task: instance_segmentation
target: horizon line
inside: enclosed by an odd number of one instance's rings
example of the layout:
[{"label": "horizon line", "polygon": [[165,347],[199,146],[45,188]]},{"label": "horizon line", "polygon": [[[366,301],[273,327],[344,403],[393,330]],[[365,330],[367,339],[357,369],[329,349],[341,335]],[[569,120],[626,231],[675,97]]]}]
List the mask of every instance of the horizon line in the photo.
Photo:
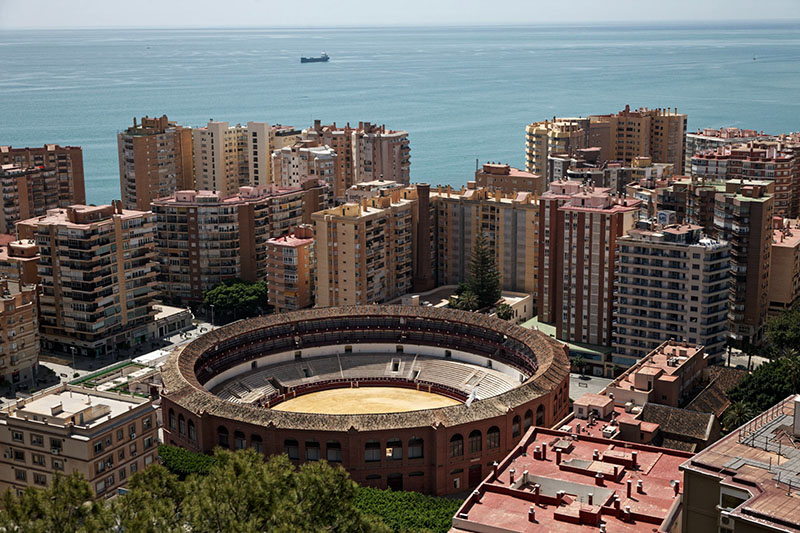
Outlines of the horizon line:
[{"label": "horizon line", "polygon": [[569,21],[518,22],[430,23],[377,24],[373,23],[358,24],[302,25],[205,25],[201,24],[177,25],[154,25],[150,26],[130,25],[88,26],[30,26],[10,27],[0,25],[0,31],[45,31],[104,30],[277,30],[300,30],[317,29],[336,30],[340,29],[431,28],[480,28],[503,27],[521,28],[564,27],[606,27],[611,28],[623,26],[685,26],[689,27],[704,26],[718,26],[735,25],[745,27],[767,26],[771,25],[788,26],[800,23],[800,18],[786,19],[732,19],[659,20],[606,20],[575,22]]}]

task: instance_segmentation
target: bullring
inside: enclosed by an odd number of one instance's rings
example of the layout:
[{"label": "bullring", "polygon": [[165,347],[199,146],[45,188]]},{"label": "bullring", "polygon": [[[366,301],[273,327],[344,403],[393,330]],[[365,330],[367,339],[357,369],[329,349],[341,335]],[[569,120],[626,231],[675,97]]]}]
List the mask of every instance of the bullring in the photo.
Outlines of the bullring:
[{"label": "bullring", "polygon": [[[550,426],[568,413],[569,364],[564,346],[538,331],[528,330],[485,315],[449,309],[377,305],[322,308],[239,321],[208,333],[172,355],[163,368],[163,403],[165,442],[208,453],[218,446],[234,449],[251,447],[267,455],[286,452],[296,462],[323,459],[342,465],[359,484],[441,495],[462,492],[477,485],[494,463],[504,457],[530,425]],[[283,410],[293,400],[322,391],[337,398],[334,389],[354,389],[364,387],[386,387],[388,402],[406,392],[434,394],[448,399],[447,406],[395,412],[361,412],[330,414],[325,400],[312,402],[314,413]]]}]

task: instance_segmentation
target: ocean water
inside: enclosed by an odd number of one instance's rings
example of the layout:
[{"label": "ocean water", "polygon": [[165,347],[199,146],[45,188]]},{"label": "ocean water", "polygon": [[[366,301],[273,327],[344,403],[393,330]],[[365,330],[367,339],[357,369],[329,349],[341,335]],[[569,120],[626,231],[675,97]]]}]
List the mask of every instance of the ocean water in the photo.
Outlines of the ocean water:
[{"label": "ocean water", "polygon": [[[95,30],[0,31],[0,144],[19,146],[55,143],[83,146],[88,202],[103,203],[119,197],[116,133],[131,124],[133,117],[165,114],[188,126],[204,125],[210,118],[236,123],[252,120],[306,127],[316,118],[339,123],[369,121],[409,131],[412,151],[412,180],[460,186],[472,176],[476,159],[524,166],[524,126],[530,122],[554,116],[616,112],[625,106],[674,107],[689,114],[689,128],[739,126],[775,133],[800,130],[800,27],[796,23],[752,26],[561,26],[452,28]],[[316,55],[323,50],[331,56],[330,63],[300,64],[300,55]]]}]

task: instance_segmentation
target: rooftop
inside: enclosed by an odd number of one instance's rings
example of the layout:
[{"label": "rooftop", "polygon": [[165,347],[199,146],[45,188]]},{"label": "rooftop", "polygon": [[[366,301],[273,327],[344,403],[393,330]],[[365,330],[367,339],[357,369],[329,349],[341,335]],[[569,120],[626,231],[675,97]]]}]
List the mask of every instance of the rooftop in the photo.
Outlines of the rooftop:
[{"label": "rooftop", "polygon": [[800,503],[800,454],[800,412],[800,395],[792,395],[709,447],[683,463],[681,469],[717,478],[727,486],[749,493],[750,497],[737,506],[726,511],[732,516],[782,531],[800,532],[800,514],[797,510]]},{"label": "rooftop", "polygon": [[76,426],[90,429],[118,417],[139,406],[150,401],[146,398],[101,391],[70,385],[63,385],[53,390],[44,391],[28,399],[20,400],[0,413],[5,418],[39,422],[50,425],[63,426]]},{"label": "rooftop", "polygon": [[692,456],[688,453],[533,427],[529,430],[515,448],[466,500],[453,519],[453,532],[511,531],[518,532],[551,531],[597,531],[602,523],[612,532],[654,531],[655,527],[672,525],[678,517],[680,498],[674,497],[681,492],[679,465]]},{"label": "rooftop", "polygon": [[647,391],[640,380],[635,379],[637,375],[658,378],[669,379],[673,376],[680,374],[683,370],[683,366],[695,356],[698,352],[703,350],[703,346],[690,346],[683,342],[667,341],[642,359],[613,381],[609,386],[609,391],[613,392],[614,387],[626,390],[638,390]]}]

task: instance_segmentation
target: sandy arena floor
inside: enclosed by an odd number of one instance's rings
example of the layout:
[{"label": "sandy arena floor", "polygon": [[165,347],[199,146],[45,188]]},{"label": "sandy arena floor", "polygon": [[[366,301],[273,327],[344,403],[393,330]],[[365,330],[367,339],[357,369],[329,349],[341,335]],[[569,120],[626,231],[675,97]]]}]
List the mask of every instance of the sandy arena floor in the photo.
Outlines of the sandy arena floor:
[{"label": "sandy arena floor", "polygon": [[306,394],[283,402],[271,408],[280,411],[327,414],[369,414],[403,412],[444,407],[459,404],[459,401],[436,394],[404,388],[384,387],[363,387],[359,388],[345,388],[325,390]]}]

